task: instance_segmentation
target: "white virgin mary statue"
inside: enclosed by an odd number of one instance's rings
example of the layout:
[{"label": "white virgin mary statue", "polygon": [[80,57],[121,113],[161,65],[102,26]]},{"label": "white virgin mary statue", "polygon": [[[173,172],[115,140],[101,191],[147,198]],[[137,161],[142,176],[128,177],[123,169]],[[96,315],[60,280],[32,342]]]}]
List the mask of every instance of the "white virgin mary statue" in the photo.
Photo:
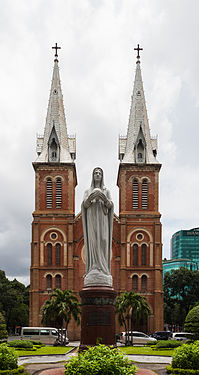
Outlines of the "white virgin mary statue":
[{"label": "white virgin mary statue", "polygon": [[112,277],[110,273],[111,252],[112,244],[113,213],[113,203],[111,199],[109,189],[108,191],[104,185],[103,170],[98,167],[93,170],[91,186],[88,190],[85,191],[84,198],[82,204],[82,216],[84,237],[86,268],[86,275],[84,281],[84,286],[112,286]]}]

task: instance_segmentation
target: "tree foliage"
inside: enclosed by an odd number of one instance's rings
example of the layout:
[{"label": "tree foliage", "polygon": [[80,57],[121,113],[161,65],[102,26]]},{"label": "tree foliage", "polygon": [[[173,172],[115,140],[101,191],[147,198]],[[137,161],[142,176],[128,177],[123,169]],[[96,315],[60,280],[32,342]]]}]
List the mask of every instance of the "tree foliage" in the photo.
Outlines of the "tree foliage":
[{"label": "tree foliage", "polygon": [[178,270],[172,270],[171,273],[166,273],[164,277],[164,319],[165,323],[172,325],[177,325],[183,327],[186,316],[189,310],[195,303],[199,301],[199,271],[192,271],[182,267]]},{"label": "tree foliage", "polygon": [[11,281],[6,278],[4,271],[0,270],[0,310],[4,315],[8,331],[14,332],[15,326],[19,326],[28,325],[29,297],[29,287],[27,287],[15,279]]},{"label": "tree foliage", "polygon": [[0,313],[0,342],[4,340],[5,339],[7,339],[8,335],[8,333],[6,327],[5,320],[2,313]]},{"label": "tree foliage", "polygon": [[[63,344],[63,328],[67,328],[69,323],[72,318],[79,324],[80,322],[80,304],[77,297],[75,295],[71,290],[65,290],[63,291],[59,289],[55,289],[51,295],[49,300],[45,301],[45,302],[41,309],[42,319],[42,324],[48,325],[51,324],[58,328],[61,328],[61,340]],[[63,326],[65,322],[65,327]]]},{"label": "tree foliage", "polygon": [[[130,292],[125,292],[116,298],[116,311],[118,315],[119,324],[124,326],[127,333],[129,333],[129,330],[132,331],[134,326],[138,324],[142,319],[143,323],[146,322],[147,318],[150,313],[150,309],[147,301],[146,298],[132,291]],[[127,334],[126,337],[126,344],[129,344],[132,339],[131,335],[129,340],[129,334]],[[130,322],[130,327],[129,325]],[[131,343],[132,345],[132,340]]]},{"label": "tree foliage", "polygon": [[184,328],[186,332],[187,331],[193,333],[195,339],[199,339],[199,305],[193,307],[189,312],[186,317],[185,322]]}]

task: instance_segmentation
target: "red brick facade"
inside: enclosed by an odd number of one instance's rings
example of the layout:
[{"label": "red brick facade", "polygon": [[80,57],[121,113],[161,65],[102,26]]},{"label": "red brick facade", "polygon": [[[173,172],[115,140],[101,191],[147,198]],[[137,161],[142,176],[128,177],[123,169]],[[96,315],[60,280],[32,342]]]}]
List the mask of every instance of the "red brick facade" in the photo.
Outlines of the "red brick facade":
[{"label": "red brick facade", "polygon": [[[75,164],[45,163],[33,163],[36,175],[35,196],[36,202],[33,214],[31,264],[30,321],[30,325],[37,326],[41,324],[40,308],[51,292],[56,286],[62,289],[72,289],[78,295],[83,286],[83,280],[85,272],[84,247],[81,213],[75,217],[74,203],[76,180]],[[158,209],[158,177],[160,165],[136,165],[120,164],[118,176],[119,196],[119,217],[114,216],[113,239],[111,269],[113,280],[113,286],[117,293],[133,290],[147,297],[152,312],[149,318],[148,327],[141,327],[145,331],[150,332],[163,329],[163,306],[162,273],[161,232],[160,216]],[[56,181],[58,177],[62,180],[62,208],[56,208]],[[47,177],[52,179],[52,208],[46,208],[47,202]],[[133,210],[133,180],[136,176],[138,183],[138,208]],[[142,183],[143,179],[147,180],[147,209],[142,209]],[[68,332],[70,339],[78,339],[80,334],[80,328],[71,324]],[[116,320],[117,332],[121,330]],[[57,254],[57,247],[61,248]]]}]

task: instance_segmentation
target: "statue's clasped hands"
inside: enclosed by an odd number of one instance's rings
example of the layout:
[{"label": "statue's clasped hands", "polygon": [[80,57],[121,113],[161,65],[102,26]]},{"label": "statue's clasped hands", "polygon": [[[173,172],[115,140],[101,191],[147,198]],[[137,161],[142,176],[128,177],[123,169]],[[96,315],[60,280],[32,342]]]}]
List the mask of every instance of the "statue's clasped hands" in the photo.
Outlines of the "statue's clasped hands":
[{"label": "statue's clasped hands", "polygon": [[100,199],[106,203],[107,202],[107,198],[104,193],[103,193],[101,189],[97,188],[95,188],[92,192],[89,197],[89,201],[91,202],[92,201],[95,199],[96,200],[100,200]]}]

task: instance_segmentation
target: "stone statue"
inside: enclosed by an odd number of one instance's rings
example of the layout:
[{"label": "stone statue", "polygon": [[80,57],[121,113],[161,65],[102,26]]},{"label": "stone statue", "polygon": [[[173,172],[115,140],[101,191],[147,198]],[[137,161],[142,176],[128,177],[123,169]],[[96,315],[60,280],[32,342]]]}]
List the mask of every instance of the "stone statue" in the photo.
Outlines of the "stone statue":
[{"label": "stone statue", "polygon": [[98,167],[93,170],[91,186],[88,190],[85,191],[84,198],[82,204],[82,215],[85,249],[86,271],[86,276],[84,280],[84,286],[93,286],[95,285],[112,286],[112,277],[110,273],[110,266],[112,242],[113,214],[113,203],[111,200],[110,193],[104,185],[103,172],[101,168]]}]

